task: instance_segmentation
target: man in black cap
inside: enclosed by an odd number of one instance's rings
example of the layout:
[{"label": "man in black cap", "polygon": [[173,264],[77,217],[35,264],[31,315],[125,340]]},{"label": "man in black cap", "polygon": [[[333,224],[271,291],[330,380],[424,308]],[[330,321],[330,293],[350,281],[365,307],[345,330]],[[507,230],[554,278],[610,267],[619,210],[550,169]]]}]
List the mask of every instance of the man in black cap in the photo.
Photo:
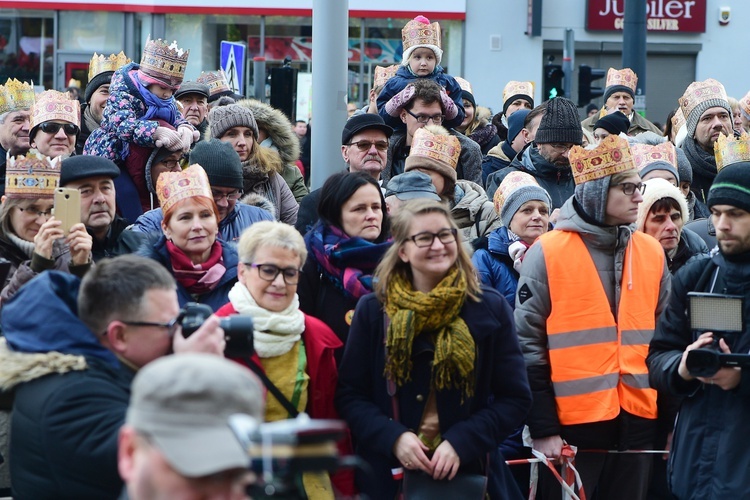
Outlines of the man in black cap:
[{"label": "man in black cap", "polygon": [[487,180],[488,196],[493,196],[494,192],[508,173],[512,171],[521,171],[532,175],[542,187],[550,194],[553,210],[562,207],[565,201],[573,195],[575,186],[568,157],[569,150],[575,145],[582,145],[583,134],[575,104],[568,99],[561,97],[550,99],[546,104],[546,110],[540,121],[533,143],[514,158],[509,166],[490,175]]},{"label": "man in black cap", "polygon": [[182,105],[182,113],[186,120],[194,126],[200,133],[199,139],[193,145],[202,140],[204,133],[208,126],[208,99],[210,95],[210,91],[208,85],[202,83],[191,81],[185,81],[174,94],[174,98]]},{"label": "man in black cap", "polygon": [[[223,142],[218,139],[212,139],[198,143],[191,152],[188,161],[190,165],[197,164],[201,165],[206,173],[210,184],[214,200],[218,209],[220,239],[230,243],[236,243],[244,230],[254,223],[263,220],[274,220],[273,215],[269,212],[258,207],[236,202],[242,197],[243,181],[241,159],[230,143]],[[140,233],[149,233],[162,234],[161,224],[163,219],[163,214],[161,208],[155,208],[138,217],[132,229]],[[155,185],[157,179],[153,178],[151,182]]]},{"label": "man in black cap", "polygon": [[129,222],[116,214],[116,193],[113,179],[119,176],[120,170],[114,162],[98,156],[76,155],[63,160],[61,167],[60,186],[79,190],[81,197],[81,220],[93,239],[92,256],[95,262],[101,259],[136,252],[143,239],[143,235],[126,230]]},{"label": "man in black cap", "polygon": [[[379,115],[367,113],[351,117],[347,122],[342,133],[342,156],[349,172],[366,172],[382,184],[381,174],[386,165],[387,153],[389,145],[388,140],[394,131],[383,120]],[[313,191],[301,201],[295,228],[304,235],[318,220],[317,206],[320,198],[320,189]]]}]

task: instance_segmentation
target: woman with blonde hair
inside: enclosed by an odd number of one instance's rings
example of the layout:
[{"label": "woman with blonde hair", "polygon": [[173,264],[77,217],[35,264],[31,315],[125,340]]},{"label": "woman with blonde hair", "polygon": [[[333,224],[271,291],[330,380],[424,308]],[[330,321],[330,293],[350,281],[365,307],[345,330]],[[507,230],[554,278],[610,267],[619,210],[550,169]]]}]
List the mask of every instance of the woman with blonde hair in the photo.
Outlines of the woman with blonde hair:
[{"label": "woman with blonde hair", "polygon": [[393,243],[375,272],[375,293],[362,298],[357,307],[342,360],[336,401],[339,412],[348,423],[357,446],[355,452],[372,467],[375,481],[368,482],[364,476],[358,478],[358,489],[372,498],[394,498],[401,485],[390,476],[393,469],[404,468],[408,478],[424,473],[434,480],[455,480],[457,474],[489,475],[489,492],[492,498],[522,498],[498,450],[499,444],[523,422],[531,403],[524,361],[516,338],[511,308],[498,292],[480,285],[447,205],[431,200],[415,200],[406,203],[392,221]]}]

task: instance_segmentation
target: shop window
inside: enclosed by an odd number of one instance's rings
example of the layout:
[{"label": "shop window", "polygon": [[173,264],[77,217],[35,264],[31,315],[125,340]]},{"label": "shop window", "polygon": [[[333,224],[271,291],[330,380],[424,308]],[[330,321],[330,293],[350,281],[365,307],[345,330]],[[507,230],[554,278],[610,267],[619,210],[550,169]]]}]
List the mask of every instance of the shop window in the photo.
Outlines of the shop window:
[{"label": "shop window", "polygon": [[51,89],[53,85],[54,23],[54,13],[50,11],[32,11],[4,10],[0,9],[0,82],[4,83],[9,78],[16,78],[21,81],[32,82],[36,85]]}]

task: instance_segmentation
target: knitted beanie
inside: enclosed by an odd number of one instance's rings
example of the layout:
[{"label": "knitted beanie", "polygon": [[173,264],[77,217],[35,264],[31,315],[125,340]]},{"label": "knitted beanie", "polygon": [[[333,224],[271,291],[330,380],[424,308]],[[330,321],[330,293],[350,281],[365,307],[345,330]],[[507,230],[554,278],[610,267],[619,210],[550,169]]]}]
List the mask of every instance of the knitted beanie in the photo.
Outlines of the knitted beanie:
[{"label": "knitted beanie", "polygon": [[528,201],[540,201],[546,204],[551,212],[551,199],[547,191],[543,189],[531,175],[524,172],[520,172],[514,171],[505,176],[498,188],[493,198],[495,209],[500,216],[504,226],[509,228],[512,220],[519,209]]},{"label": "knitted beanie", "polygon": [[679,189],[666,180],[661,178],[653,178],[648,180],[644,181],[646,187],[643,196],[643,200],[638,207],[638,213],[636,222],[638,230],[644,231],[646,220],[653,204],[659,200],[666,198],[674,199],[679,204],[682,220],[688,222],[688,208],[686,198]]},{"label": "knitted beanie", "polygon": [[682,148],[676,147],[677,166],[679,177],[680,182],[689,182],[692,184],[693,173],[692,172],[692,167],[685,153]]},{"label": "knitted beanie", "polygon": [[243,179],[241,159],[230,143],[221,141],[218,139],[203,140],[195,145],[189,156],[189,164],[200,164],[203,168],[209,180],[211,186],[220,187],[235,188],[241,190],[243,189]]},{"label": "knitted beanie", "polygon": [[105,84],[109,84],[113,75],[114,75],[114,71],[106,71],[96,75],[90,80],[86,86],[84,93],[84,102],[89,103],[94,92],[100,87]]},{"label": "knitted beanie", "polygon": [[556,97],[547,102],[546,112],[541,119],[535,138],[535,143],[569,143],[581,145],[583,136],[577,109],[574,103],[569,99],[562,97]]},{"label": "knitted beanie", "polygon": [[524,109],[520,109],[514,113],[507,119],[508,125],[508,131],[507,140],[508,144],[512,143],[523,128],[526,117],[530,112],[530,110]]},{"label": "knitted beanie", "polygon": [[721,107],[725,109],[731,119],[732,113],[724,87],[721,83],[713,79],[708,79],[702,82],[693,82],[686,90],[682,97],[678,99],[686,122],[687,138],[694,138],[697,124],[702,114],[707,110],[714,107]]},{"label": "knitted beanie", "polygon": [[707,206],[710,208],[715,205],[730,205],[744,210],[750,213],[750,162],[743,161],[731,164],[719,170],[709,191],[707,199]]},{"label": "knitted beanie", "polygon": [[253,131],[254,137],[257,140],[259,134],[257,124],[253,114],[247,107],[235,104],[221,105],[221,102],[210,110],[208,119],[209,123],[211,137],[219,139],[223,136],[226,131],[233,127],[242,126],[249,128]]},{"label": "knitted beanie", "polygon": [[601,225],[605,225],[608,193],[610,185],[611,175],[578,184],[575,186],[574,195],[576,200],[585,213],[591,218]]},{"label": "knitted beanie", "polygon": [[616,111],[602,117],[594,123],[594,131],[598,128],[602,128],[611,134],[618,135],[621,133],[627,134],[630,126],[629,119],[622,112]]}]

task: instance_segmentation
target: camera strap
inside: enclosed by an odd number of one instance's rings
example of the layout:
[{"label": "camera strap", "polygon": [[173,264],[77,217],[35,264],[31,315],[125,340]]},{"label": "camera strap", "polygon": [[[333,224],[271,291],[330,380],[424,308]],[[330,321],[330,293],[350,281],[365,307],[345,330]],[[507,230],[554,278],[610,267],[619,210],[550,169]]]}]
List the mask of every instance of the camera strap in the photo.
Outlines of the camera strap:
[{"label": "camera strap", "polygon": [[259,377],[266,388],[277,400],[281,405],[289,414],[291,418],[296,418],[299,414],[299,412],[268,377],[260,366],[259,366],[248,357],[243,357],[242,359],[249,368]]}]

